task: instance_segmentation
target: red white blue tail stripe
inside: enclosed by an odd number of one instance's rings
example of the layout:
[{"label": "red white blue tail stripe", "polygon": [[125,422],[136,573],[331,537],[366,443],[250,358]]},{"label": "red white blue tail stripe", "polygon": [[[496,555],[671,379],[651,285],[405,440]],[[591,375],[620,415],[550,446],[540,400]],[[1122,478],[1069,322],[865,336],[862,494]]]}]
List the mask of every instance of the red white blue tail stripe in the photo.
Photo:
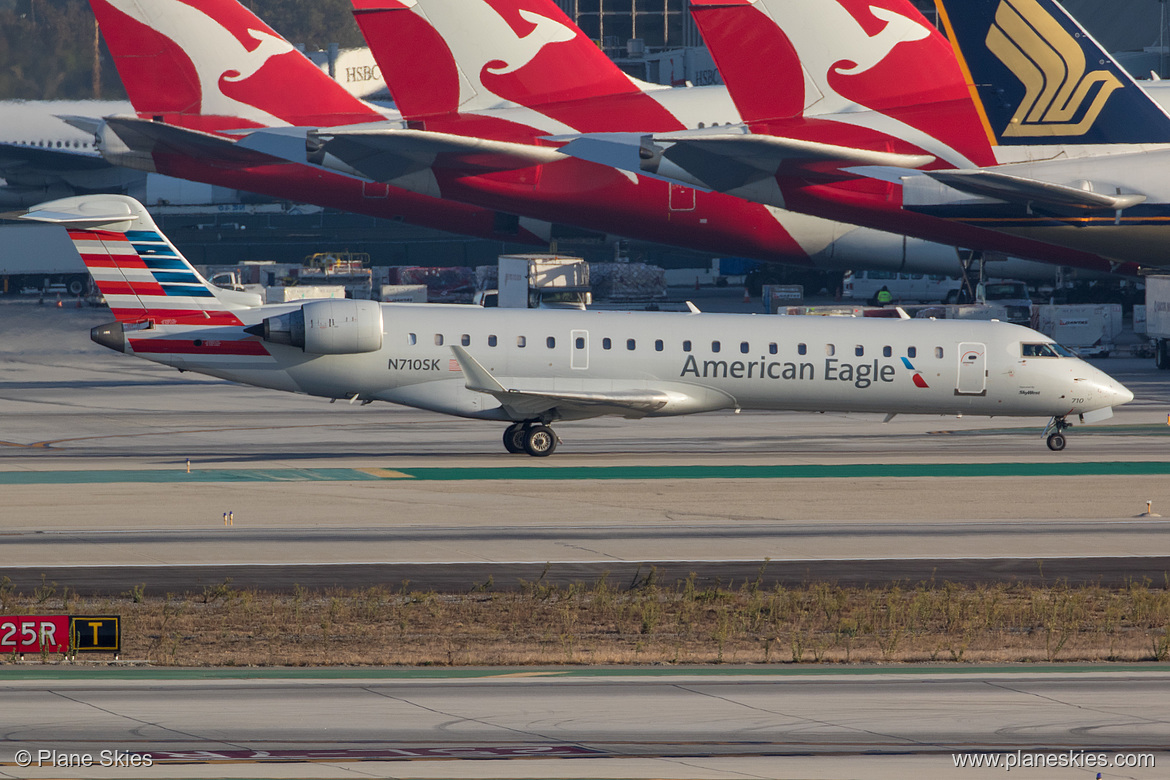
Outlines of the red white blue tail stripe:
[{"label": "red white blue tail stripe", "polygon": [[194,320],[205,324],[240,324],[240,320],[216,296],[208,284],[157,229],[120,232],[105,230],[71,230],[69,234],[84,262],[117,319],[124,322],[139,322],[149,318],[162,325]]}]

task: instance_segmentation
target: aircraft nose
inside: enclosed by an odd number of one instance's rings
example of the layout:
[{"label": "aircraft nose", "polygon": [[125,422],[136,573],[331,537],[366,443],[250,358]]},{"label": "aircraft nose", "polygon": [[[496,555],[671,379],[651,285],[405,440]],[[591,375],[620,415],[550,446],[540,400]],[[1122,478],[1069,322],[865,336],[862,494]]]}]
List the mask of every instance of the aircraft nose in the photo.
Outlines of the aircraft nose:
[{"label": "aircraft nose", "polygon": [[1111,389],[1116,398],[1115,405],[1121,405],[1131,402],[1134,398],[1134,394],[1127,388],[1119,382],[1111,381]]},{"label": "aircraft nose", "polygon": [[1097,384],[1100,390],[1100,396],[1103,400],[1107,400],[1111,406],[1117,406],[1131,402],[1134,398],[1133,392],[1119,382],[1103,372],[1102,371]]}]

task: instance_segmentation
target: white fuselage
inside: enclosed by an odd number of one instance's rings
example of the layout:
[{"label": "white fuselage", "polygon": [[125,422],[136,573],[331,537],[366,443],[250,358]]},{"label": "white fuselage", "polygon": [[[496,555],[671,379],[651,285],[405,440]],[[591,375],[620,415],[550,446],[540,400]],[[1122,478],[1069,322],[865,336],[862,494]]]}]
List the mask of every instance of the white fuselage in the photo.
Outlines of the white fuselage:
[{"label": "white fuselage", "polygon": [[[503,420],[517,419],[490,393],[471,389],[452,346],[461,347],[509,391],[552,397],[575,394],[619,398],[622,393],[654,392],[666,398],[659,408],[648,410],[598,402],[593,406],[564,404],[531,415],[546,422],[611,414],[633,417],[674,415],[722,409],[743,409],[1033,416],[1078,414],[1127,402],[1133,395],[1105,374],[1074,357],[1025,357],[1022,344],[1049,344],[1052,340],[1030,329],[999,322],[559,310],[505,310],[453,305],[381,304],[383,331],[380,349],[358,354],[312,355],[297,347],[267,342],[243,333],[239,326],[217,328],[164,325],[126,333],[129,352],[179,368],[255,385],[325,397],[386,401],[458,416]],[[235,310],[246,327],[298,308],[299,304]],[[258,341],[268,354],[200,354],[200,350]],[[154,338],[185,346],[173,352],[151,351]]]}]

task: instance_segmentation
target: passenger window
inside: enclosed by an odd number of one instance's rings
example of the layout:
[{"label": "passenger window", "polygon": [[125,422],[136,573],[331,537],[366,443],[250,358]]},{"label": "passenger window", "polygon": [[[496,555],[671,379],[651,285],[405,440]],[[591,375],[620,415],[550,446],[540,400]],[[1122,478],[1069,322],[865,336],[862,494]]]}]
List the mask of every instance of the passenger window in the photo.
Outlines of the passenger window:
[{"label": "passenger window", "polygon": [[487,342],[490,347],[496,347],[498,342],[497,336],[493,334],[488,336]]},{"label": "passenger window", "polygon": [[550,336],[546,338],[546,344],[547,348],[551,349],[555,349],[555,337]]},{"label": "passenger window", "polygon": [[575,348],[580,350],[585,348],[585,341],[584,337],[577,337],[575,340]]},{"label": "passenger window", "polygon": [[461,339],[461,346],[470,346],[471,340],[469,334],[462,334]]},{"label": "passenger window", "polygon": [[934,352],[936,358],[940,359],[944,357],[944,349],[940,346],[935,348]]},{"label": "passenger window", "polygon": [[864,345],[855,345],[855,356],[860,357],[864,356]]},{"label": "passenger window", "polygon": [[749,342],[741,342],[740,347],[741,353],[748,354],[750,347]]},{"label": "passenger window", "polygon": [[610,338],[607,337],[602,339],[602,346],[604,350],[610,350],[612,346],[612,342]]},{"label": "passenger window", "polygon": [[835,345],[831,344],[826,344],[825,349],[826,355],[831,357],[835,355]]},{"label": "passenger window", "polygon": [[522,336],[517,336],[517,346],[523,349],[526,345],[526,337],[521,335]]},{"label": "passenger window", "polygon": [[626,343],[627,350],[633,351],[635,349],[636,345],[635,339],[628,339]]},{"label": "passenger window", "polygon": [[442,346],[444,342],[444,337],[440,334],[435,334],[434,338],[434,342],[436,346]]},{"label": "passenger window", "polygon": [[797,346],[797,351],[799,355],[807,355],[807,345],[804,343],[799,343]]},{"label": "passenger window", "polygon": [[916,347],[911,346],[907,348],[907,357],[912,358],[916,358]]},{"label": "passenger window", "polygon": [[417,342],[417,335],[412,333],[407,334],[407,339],[408,345],[414,346]]},{"label": "passenger window", "polygon": [[682,347],[684,352],[691,352],[692,348],[692,344],[690,340],[684,340],[682,343]]},{"label": "passenger window", "polygon": [[778,344],[774,342],[769,344],[769,353],[773,355],[778,354]]},{"label": "passenger window", "polygon": [[663,340],[659,339],[655,341],[655,350],[661,353],[664,349],[664,344]]},{"label": "passenger window", "polygon": [[892,348],[889,346],[884,346],[882,353],[884,357],[888,358],[892,356]]},{"label": "passenger window", "polygon": [[715,353],[721,352],[720,351],[721,346],[719,341],[713,341],[711,347],[711,351]]}]

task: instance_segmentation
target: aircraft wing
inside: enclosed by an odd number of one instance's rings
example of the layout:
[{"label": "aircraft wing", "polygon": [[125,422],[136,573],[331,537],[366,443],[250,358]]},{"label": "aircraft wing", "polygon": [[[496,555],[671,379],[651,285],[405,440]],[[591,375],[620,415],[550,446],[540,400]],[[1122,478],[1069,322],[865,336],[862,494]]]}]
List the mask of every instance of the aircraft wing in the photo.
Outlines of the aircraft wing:
[{"label": "aircraft wing", "polygon": [[106,127],[115,134],[133,151],[147,153],[160,152],[199,158],[217,166],[227,168],[244,168],[286,162],[281,158],[242,146],[238,141],[212,134],[130,116],[112,116],[105,119]]},{"label": "aircraft wing", "polygon": [[317,139],[321,151],[337,158],[362,175],[376,181],[391,181],[406,175],[431,168],[446,168],[480,172],[517,169],[563,160],[565,156],[553,148],[484,139],[422,130],[390,128],[360,128],[341,131],[320,130],[310,134],[310,141]]},{"label": "aircraft wing", "polygon": [[565,154],[637,173],[646,173],[720,192],[725,192],[773,177],[784,164],[828,163],[832,165],[861,165],[918,168],[936,159],[930,155],[912,155],[875,151],[783,137],[733,132],[722,133],[644,135],[635,140],[628,134],[601,134],[573,139],[559,150]]},{"label": "aircraft wing", "polygon": [[1063,208],[1119,211],[1145,201],[1147,196],[1135,194],[1112,194],[1094,192],[1063,185],[1025,178],[987,170],[927,171],[925,175],[947,186],[965,193],[993,198],[1008,202],[1028,202]]},{"label": "aircraft wing", "polygon": [[648,390],[626,390],[599,392],[548,391],[505,387],[461,346],[451,346],[452,350],[464,374],[466,387],[470,390],[491,395],[496,398],[509,414],[515,417],[535,416],[555,408],[574,417],[585,417],[618,413],[635,419],[660,410],[677,399],[671,392]]}]

